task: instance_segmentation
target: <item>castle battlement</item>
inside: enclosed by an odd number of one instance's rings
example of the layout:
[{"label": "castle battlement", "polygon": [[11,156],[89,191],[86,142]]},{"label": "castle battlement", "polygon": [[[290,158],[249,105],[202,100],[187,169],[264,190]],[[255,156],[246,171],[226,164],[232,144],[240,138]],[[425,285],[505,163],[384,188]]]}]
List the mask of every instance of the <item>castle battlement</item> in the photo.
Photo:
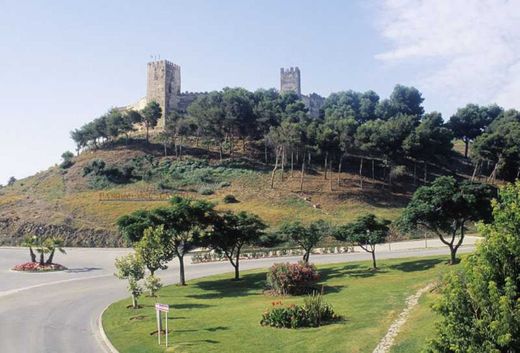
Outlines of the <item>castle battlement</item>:
[{"label": "castle battlement", "polygon": [[147,64],[150,68],[150,66],[155,67],[167,67],[180,70],[180,66],[170,61],[166,60],[159,60],[157,61],[150,62]]},{"label": "castle battlement", "polygon": [[291,67],[289,68],[281,68],[280,71],[282,75],[287,74],[293,74],[300,73],[300,71],[298,67]]},{"label": "castle battlement", "polygon": [[[181,92],[181,70],[180,66],[168,60],[162,60],[154,61],[147,63],[147,86],[146,97],[132,105],[128,106],[135,109],[141,109],[148,103],[155,100],[161,107],[163,111],[163,117],[158,124],[160,129],[164,124],[164,117],[174,110],[186,112],[190,104],[199,97],[209,94],[206,92],[191,92],[189,91]],[[299,67],[280,68],[280,93],[293,92],[300,96],[308,108],[311,116],[319,117],[319,111],[325,99],[315,93],[308,96],[302,96],[301,91],[301,75]]]}]

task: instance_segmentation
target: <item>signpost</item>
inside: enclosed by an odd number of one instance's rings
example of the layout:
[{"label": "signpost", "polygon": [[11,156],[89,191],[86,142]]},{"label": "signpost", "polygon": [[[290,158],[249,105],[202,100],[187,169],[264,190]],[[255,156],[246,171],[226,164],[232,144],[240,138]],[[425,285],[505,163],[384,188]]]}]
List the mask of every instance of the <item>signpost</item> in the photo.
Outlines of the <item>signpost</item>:
[{"label": "signpost", "polygon": [[165,345],[167,348],[168,344],[168,318],[169,306],[168,304],[164,304],[156,303],[155,305],[157,322],[158,342],[159,346],[161,343],[161,337],[162,325],[161,312],[164,312],[165,322]]}]

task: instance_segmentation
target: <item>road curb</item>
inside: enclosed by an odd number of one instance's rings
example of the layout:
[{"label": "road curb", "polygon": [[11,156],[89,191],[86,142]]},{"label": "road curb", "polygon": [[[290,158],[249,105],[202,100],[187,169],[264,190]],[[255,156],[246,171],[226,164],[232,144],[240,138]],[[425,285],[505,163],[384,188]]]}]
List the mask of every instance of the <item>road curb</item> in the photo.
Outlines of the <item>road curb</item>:
[{"label": "road curb", "polygon": [[102,317],[104,313],[108,308],[111,304],[110,304],[105,307],[101,313],[98,318],[98,324],[100,336],[104,344],[106,349],[111,353],[119,353],[119,352],[112,344],[108,338],[105,332],[102,322]]}]

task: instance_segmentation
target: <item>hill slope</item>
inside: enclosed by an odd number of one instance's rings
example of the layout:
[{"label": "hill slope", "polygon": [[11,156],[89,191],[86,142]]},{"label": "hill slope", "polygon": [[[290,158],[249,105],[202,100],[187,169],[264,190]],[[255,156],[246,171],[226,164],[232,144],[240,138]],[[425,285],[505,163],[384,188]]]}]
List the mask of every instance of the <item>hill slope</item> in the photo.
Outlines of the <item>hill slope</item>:
[{"label": "hill slope", "polygon": [[[217,203],[217,209],[245,210],[258,214],[272,227],[276,227],[286,220],[300,219],[305,222],[322,219],[337,223],[346,222],[363,213],[372,212],[389,219],[395,219],[410,197],[412,190],[403,190],[397,183],[391,191],[380,182],[365,176],[364,189],[359,189],[358,162],[347,160],[343,168],[348,171],[341,173],[339,183],[337,171],[325,181],[323,171],[313,170],[305,175],[303,192],[300,192],[300,171],[295,169],[292,173],[286,166],[283,182],[279,171],[276,176],[274,189],[270,189],[271,167],[246,158],[220,160],[210,152],[192,147],[183,158],[163,157],[161,146],[155,145],[134,144],[129,146],[115,145],[94,151],[86,151],[74,159],[74,163],[68,170],[55,166],[28,178],[17,181],[14,185],[0,189],[0,244],[17,245],[26,234],[41,234],[62,236],[68,246],[120,246],[124,244],[114,223],[118,217],[138,209],[147,209],[166,204],[166,199],[172,195],[181,195],[194,198],[203,198]],[[234,195],[239,202],[226,204],[222,199],[229,194]],[[100,160],[104,166],[99,167]]]}]

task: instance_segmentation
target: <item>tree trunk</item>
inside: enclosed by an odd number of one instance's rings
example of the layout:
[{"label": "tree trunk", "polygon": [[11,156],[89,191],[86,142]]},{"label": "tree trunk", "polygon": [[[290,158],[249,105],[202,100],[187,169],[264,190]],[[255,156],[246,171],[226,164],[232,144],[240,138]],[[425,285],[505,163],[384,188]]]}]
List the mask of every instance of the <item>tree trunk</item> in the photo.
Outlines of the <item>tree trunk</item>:
[{"label": "tree trunk", "polygon": [[278,168],[279,156],[279,148],[277,147],[275,151],[275,165],[272,171],[271,180],[271,189],[275,188],[274,187],[274,182],[275,174]]},{"label": "tree trunk", "polygon": [[303,260],[305,264],[308,264],[309,260],[310,254],[311,249],[305,249],[305,254],[304,252]]},{"label": "tree trunk", "polygon": [[31,262],[36,262],[36,256],[32,248],[33,247],[29,247],[30,254],[31,260]]},{"label": "tree trunk", "polygon": [[329,163],[329,191],[331,192],[333,191],[332,186],[333,182],[332,173],[332,158],[331,161]]},{"label": "tree trunk", "polygon": [[146,125],[146,142],[149,143],[149,127],[150,126]]},{"label": "tree trunk", "polygon": [[375,161],[376,160],[372,159],[372,180],[375,181]]},{"label": "tree trunk", "polygon": [[54,255],[55,253],[55,249],[53,249],[50,253],[48,259],[46,260],[46,264],[52,264]]},{"label": "tree trunk", "polygon": [[450,265],[453,265],[457,263],[457,260],[456,255],[457,249],[451,245],[449,246],[450,250]]},{"label": "tree trunk", "polygon": [[164,155],[166,158],[167,154],[167,146],[166,142],[163,144],[164,148]]},{"label": "tree trunk", "polygon": [[340,181],[342,169],[342,164],[343,156],[341,156],[339,160],[338,168],[337,183],[338,188],[340,185]]},{"label": "tree trunk", "polygon": [[235,264],[233,264],[234,268],[234,280],[239,280],[239,263],[240,251],[237,251],[236,257]]},{"label": "tree trunk", "polygon": [[428,162],[424,161],[424,183],[427,183],[428,177],[427,163]]},{"label": "tree trunk", "polygon": [[301,171],[300,186],[300,192],[304,191],[303,190],[304,175],[305,171],[305,158],[303,158],[302,163]]},{"label": "tree trunk", "polygon": [[223,147],[221,142],[219,145],[220,163],[221,162],[223,161]]},{"label": "tree trunk", "polygon": [[285,146],[282,146],[281,166],[281,180],[283,183],[284,179],[284,175],[285,157]]},{"label": "tree trunk", "polygon": [[374,270],[377,269],[376,261],[375,250],[371,251],[371,252],[373,267]]},{"label": "tree trunk", "polygon": [[469,139],[464,139],[465,147],[464,157],[467,158],[468,156],[469,143]]},{"label": "tree trunk", "polygon": [[324,180],[327,180],[327,169],[328,157],[328,153],[327,151],[325,155],[324,168]]},{"label": "tree trunk", "polygon": [[44,255],[43,250],[40,254],[40,265],[44,265]]},{"label": "tree trunk", "polygon": [[360,188],[363,189],[363,174],[362,176],[363,169],[363,165],[364,159],[365,158],[361,157],[360,162],[359,174],[360,180]]},{"label": "tree trunk", "polygon": [[480,160],[479,159],[475,165],[473,173],[471,179],[471,181],[474,181],[475,178],[477,173],[478,168],[480,164]]},{"label": "tree trunk", "polygon": [[264,140],[264,160],[267,165],[268,162],[268,155],[267,142],[268,141]]},{"label": "tree trunk", "polygon": [[179,262],[180,280],[180,284],[181,286],[185,286],[186,284],[185,278],[184,259],[184,255],[180,256],[178,255]]},{"label": "tree trunk", "polygon": [[290,173],[292,179],[293,176],[294,166],[294,153],[295,152],[291,151],[291,175]]},{"label": "tree trunk", "polygon": [[138,308],[137,299],[135,295],[133,293],[132,295],[132,307],[133,309],[137,309]]}]

